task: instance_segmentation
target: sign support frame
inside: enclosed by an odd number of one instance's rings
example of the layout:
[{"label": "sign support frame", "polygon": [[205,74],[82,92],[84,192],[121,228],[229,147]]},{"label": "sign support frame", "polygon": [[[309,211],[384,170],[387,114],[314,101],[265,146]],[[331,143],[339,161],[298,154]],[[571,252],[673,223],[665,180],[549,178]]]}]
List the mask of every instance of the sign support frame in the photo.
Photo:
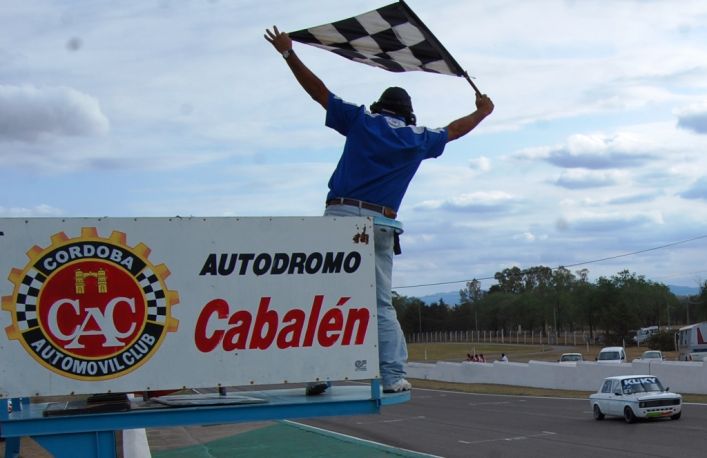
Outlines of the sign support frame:
[{"label": "sign support frame", "polygon": [[[28,400],[13,399],[13,412],[0,418],[0,430],[5,440],[5,457],[19,457],[21,436],[31,437],[57,458],[113,458],[117,457],[115,433],[127,429],[205,425],[328,416],[374,414],[380,412],[381,407],[407,402],[412,397],[410,392],[382,394],[380,379],[372,379],[369,385],[363,384],[334,386],[324,394],[316,396],[304,396],[304,388],[292,388],[257,391],[244,391],[248,396],[261,398],[267,402],[256,404],[184,407],[148,406],[149,401],[133,400],[129,411],[46,417],[42,414],[50,403],[29,404]],[[7,412],[8,399],[3,399],[0,408]]]}]

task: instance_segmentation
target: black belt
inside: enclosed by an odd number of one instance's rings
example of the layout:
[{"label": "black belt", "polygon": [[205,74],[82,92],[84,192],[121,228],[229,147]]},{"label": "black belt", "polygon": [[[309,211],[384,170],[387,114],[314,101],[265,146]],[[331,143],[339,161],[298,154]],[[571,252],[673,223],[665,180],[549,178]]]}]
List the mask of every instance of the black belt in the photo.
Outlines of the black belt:
[{"label": "black belt", "polygon": [[388,207],[367,202],[355,199],[347,198],[333,198],[326,201],[326,206],[335,205],[347,205],[374,211],[379,213],[384,216],[388,218],[395,219],[397,215],[396,211]]}]

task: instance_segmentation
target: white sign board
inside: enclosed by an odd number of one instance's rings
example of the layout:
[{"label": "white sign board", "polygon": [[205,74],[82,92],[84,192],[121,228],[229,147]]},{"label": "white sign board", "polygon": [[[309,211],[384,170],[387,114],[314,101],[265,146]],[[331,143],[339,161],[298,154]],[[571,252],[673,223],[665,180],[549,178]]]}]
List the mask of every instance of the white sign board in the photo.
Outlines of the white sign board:
[{"label": "white sign board", "polygon": [[0,397],[77,394],[301,382],[317,380],[369,379],[378,377],[375,275],[372,221],[368,218],[341,217],[282,218],[12,218],[0,219],[0,294],[2,301],[0,316]]}]

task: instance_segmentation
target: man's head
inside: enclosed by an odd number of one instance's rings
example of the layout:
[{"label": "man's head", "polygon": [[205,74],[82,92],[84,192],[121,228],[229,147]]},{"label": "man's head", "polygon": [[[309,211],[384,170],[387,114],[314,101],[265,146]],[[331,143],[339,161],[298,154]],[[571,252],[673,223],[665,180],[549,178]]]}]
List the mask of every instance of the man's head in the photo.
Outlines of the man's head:
[{"label": "man's head", "polygon": [[405,117],[406,124],[411,125],[415,125],[416,121],[411,102],[411,98],[403,88],[397,87],[388,87],[381,95],[378,101],[374,102],[370,108],[372,113],[391,113]]}]

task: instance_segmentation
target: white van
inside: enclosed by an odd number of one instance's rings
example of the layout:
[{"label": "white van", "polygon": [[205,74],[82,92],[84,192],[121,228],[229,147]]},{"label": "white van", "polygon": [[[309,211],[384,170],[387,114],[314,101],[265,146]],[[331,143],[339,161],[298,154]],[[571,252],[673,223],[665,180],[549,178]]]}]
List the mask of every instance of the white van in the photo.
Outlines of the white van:
[{"label": "white van", "polygon": [[700,322],[680,328],[676,334],[675,339],[676,347],[678,351],[678,360],[683,361],[701,361],[707,354],[707,322]]},{"label": "white van", "polygon": [[626,362],[626,353],[624,347],[606,347],[601,349],[596,359],[597,363],[602,363],[617,364]]},{"label": "white van", "polygon": [[650,326],[648,327],[642,328],[637,331],[636,336],[633,337],[633,341],[639,345],[644,343],[653,335],[659,332],[659,326]]}]

